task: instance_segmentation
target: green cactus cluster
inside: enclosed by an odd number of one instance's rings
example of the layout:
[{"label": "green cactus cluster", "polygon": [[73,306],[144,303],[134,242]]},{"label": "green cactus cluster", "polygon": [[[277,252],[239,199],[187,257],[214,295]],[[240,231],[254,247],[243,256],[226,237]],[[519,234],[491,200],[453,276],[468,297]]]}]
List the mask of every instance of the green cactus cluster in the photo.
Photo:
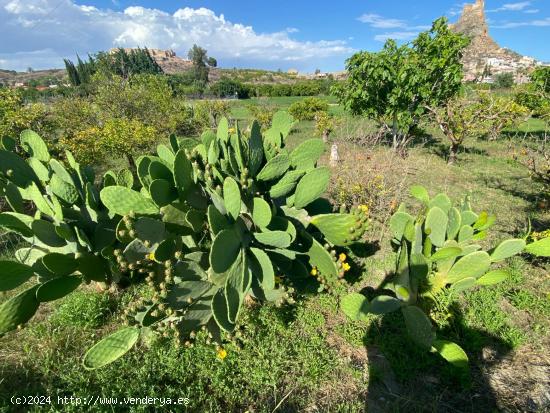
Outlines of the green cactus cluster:
[{"label": "green cactus cluster", "polygon": [[345,270],[334,249],[358,242],[369,224],[366,215],[360,208],[348,213],[334,213],[329,203],[320,198],[328,186],[329,170],[316,164],[325,150],[322,140],[308,140],[289,152],[284,142],[295,122],[285,111],[274,114],[271,128],[262,133],[256,121],[246,133],[222,118],[216,131],[205,131],[199,141],[171,137],[168,145],[159,145],[155,155],[144,155],[135,160],[136,170],[109,171],[97,180],[92,169],[78,164],[69,151],[64,162],[51,157],[43,140],[33,131],[24,131],[18,143],[4,145],[0,153],[0,193],[13,211],[0,213],[0,227],[17,233],[29,244],[15,253],[17,261],[0,261],[0,291],[12,290],[31,280],[36,280],[31,287],[7,301],[0,308],[0,336],[26,323],[35,313],[41,303],[64,297],[83,283],[93,281],[124,286],[134,283],[144,283],[152,289],[150,298],[140,297],[125,310],[129,325],[100,341],[85,354],[84,367],[94,369],[112,362],[127,352],[144,336],[152,332],[175,337],[189,346],[199,330],[206,330],[210,342],[219,346],[225,338],[233,339],[239,331],[239,315],[246,300],[292,304],[296,293],[331,290],[341,283]]},{"label": "green cactus cluster", "polygon": [[410,194],[421,202],[421,207],[416,215],[410,214],[402,204],[391,218],[389,224],[392,235],[392,244],[396,250],[396,266],[391,289],[394,295],[377,295],[370,301],[363,294],[353,293],[343,297],[341,307],[344,313],[354,320],[364,319],[367,313],[384,314],[398,310],[402,312],[408,334],[415,343],[424,348],[438,353],[450,363],[463,367],[468,365],[467,354],[455,343],[438,339],[430,314],[441,293],[455,295],[474,287],[493,285],[508,279],[508,273],[499,266],[506,259],[523,252],[541,256],[550,256],[550,237],[527,245],[525,239],[507,239],[485,252],[479,242],[484,239],[495,221],[495,216],[485,212],[477,213],[472,210],[468,196],[459,206],[454,206],[448,196],[441,193],[431,199],[426,189],[420,186],[413,186]]}]

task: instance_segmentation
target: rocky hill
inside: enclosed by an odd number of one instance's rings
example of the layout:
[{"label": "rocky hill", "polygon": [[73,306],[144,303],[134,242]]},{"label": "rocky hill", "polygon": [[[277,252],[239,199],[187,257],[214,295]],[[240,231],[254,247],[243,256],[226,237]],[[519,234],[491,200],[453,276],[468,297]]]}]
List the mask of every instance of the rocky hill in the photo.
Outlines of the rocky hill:
[{"label": "rocky hill", "polygon": [[485,14],[485,0],[477,0],[472,4],[466,4],[457,23],[450,25],[452,29],[471,38],[471,42],[466,51],[463,60],[465,71],[465,80],[474,81],[491,82],[496,74],[510,72],[514,74],[517,83],[522,83],[527,80],[527,75],[531,69],[540,63],[531,57],[523,56],[513,51],[499,46],[490,36]]}]

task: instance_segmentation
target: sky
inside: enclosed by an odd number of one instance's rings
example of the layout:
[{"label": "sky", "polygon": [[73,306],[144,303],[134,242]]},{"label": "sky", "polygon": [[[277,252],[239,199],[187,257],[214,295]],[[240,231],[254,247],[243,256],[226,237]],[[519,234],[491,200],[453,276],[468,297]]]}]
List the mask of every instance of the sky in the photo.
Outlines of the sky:
[{"label": "sky", "polygon": [[[269,1],[247,0],[172,0],[164,1],[142,0],[0,0],[0,68],[14,70],[63,68],[63,58],[75,59],[77,53],[82,56],[114,47],[144,47],[174,50],[178,56],[185,57],[189,48],[195,43],[205,47],[211,56],[217,58],[219,66],[227,68],[237,67],[287,70],[291,68],[304,72],[344,70],[346,59],[359,50],[378,51],[386,39],[393,38],[403,42],[412,40],[419,32],[427,29],[433,20],[445,14],[452,22],[457,20],[464,3],[453,0],[422,0],[410,1],[388,0],[285,0]],[[500,45],[543,61],[550,61],[550,0],[486,0],[486,9],[491,35]]]}]

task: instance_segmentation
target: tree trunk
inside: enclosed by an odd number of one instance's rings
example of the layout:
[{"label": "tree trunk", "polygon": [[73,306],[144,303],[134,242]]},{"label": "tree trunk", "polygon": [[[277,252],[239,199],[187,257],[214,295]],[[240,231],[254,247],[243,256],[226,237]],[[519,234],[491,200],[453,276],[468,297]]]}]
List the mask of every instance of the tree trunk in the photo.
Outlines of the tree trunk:
[{"label": "tree trunk", "polygon": [[458,152],[459,148],[459,144],[454,142],[451,142],[450,149],[449,153],[448,164],[454,164],[457,160]]},{"label": "tree trunk", "polygon": [[397,151],[398,147],[398,135],[399,137],[398,130],[397,117],[398,116],[394,115],[392,129],[393,140],[393,144],[392,146],[394,151]]},{"label": "tree trunk", "polygon": [[322,134],[322,139],[324,143],[328,143],[329,133],[329,131],[328,130],[324,130]]}]

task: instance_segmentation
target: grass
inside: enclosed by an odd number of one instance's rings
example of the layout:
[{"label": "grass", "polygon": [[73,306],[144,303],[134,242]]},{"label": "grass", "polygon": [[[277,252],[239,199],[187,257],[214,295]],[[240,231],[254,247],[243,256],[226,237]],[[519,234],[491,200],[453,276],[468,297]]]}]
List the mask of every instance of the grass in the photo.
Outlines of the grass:
[{"label": "grass", "polygon": [[[120,295],[102,294],[88,287],[45,307],[28,328],[0,338],[0,412],[19,411],[9,403],[9,396],[35,394],[116,397],[188,397],[190,402],[183,411],[235,411],[264,412],[325,411],[345,412],[426,411],[526,411],[527,401],[544,394],[544,379],[536,379],[536,365],[550,366],[547,354],[550,308],[549,263],[518,258],[502,264],[510,269],[510,279],[501,285],[467,292],[451,306],[451,321],[445,323],[440,336],[461,343],[470,358],[470,373],[456,371],[433,354],[418,349],[406,336],[402,315],[372,316],[365,322],[351,322],[338,311],[338,298],[328,295],[300,300],[294,307],[247,307],[244,316],[248,328],[242,331],[239,346],[228,344],[228,356],[223,362],[201,334],[192,348],[177,345],[167,338],[145,343],[112,365],[94,372],[84,370],[79,362],[88,347],[119,326],[125,302],[138,291],[130,290]],[[378,287],[392,269],[394,257],[388,245],[387,234],[382,231],[391,200],[412,202],[406,191],[413,184],[424,184],[432,195],[445,190],[454,200],[470,192],[474,207],[498,214],[497,224],[485,244],[494,244],[505,237],[524,235],[529,217],[541,229],[550,222],[550,213],[537,207],[542,188],[531,181],[525,169],[513,160],[516,142],[510,137],[494,142],[474,139],[466,143],[455,166],[445,164],[446,142],[437,134],[416,141],[406,159],[394,156],[384,145],[359,144],[356,135],[373,129],[357,119],[342,118],[344,123],[332,137],[343,159],[334,170],[329,196],[336,200],[339,195],[372,203],[373,219],[367,254],[354,254],[359,267],[349,290],[362,291]],[[314,122],[300,122],[287,140],[290,148],[313,136]],[[90,411],[152,411],[152,406],[106,408],[95,406]],[[237,102],[231,111],[235,117],[247,118],[249,101]],[[284,108],[300,98],[270,98],[268,103]],[[81,406],[45,406],[50,411],[82,411]],[[531,119],[520,131],[540,131],[541,124]],[[11,258],[13,248],[2,259]],[[330,106],[338,114],[340,106]]]}]

